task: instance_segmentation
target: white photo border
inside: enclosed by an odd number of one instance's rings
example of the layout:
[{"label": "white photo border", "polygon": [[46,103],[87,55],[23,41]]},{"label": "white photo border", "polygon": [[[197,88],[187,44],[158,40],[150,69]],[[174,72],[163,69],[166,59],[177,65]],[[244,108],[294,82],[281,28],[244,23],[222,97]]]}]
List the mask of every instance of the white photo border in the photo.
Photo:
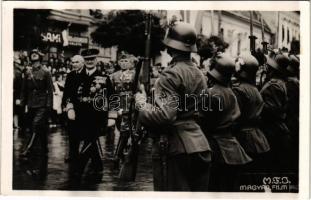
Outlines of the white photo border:
[{"label": "white photo border", "polygon": [[[308,199],[310,186],[309,182],[310,178],[309,164],[310,140],[310,57],[310,3],[306,1],[222,1],[184,1],[180,2],[174,1],[152,1],[147,2],[139,1],[110,1],[105,2],[101,1],[70,1],[66,2],[56,1],[4,1],[2,5],[1,23],[2,27],[1,36],[2,43],[1,50],[1,81],[2,85],[1,92],[1,175],[1,195],[29,196],[61,196],[65,197],[69,196],[108,197],[115,199],[117,197],[122,199],[127,198],[178,199],[176,198],[189,199],[271,199]],[[214,193],[210,192],[206,193],[198,192],[199,193],[184,192],[180,193],[176,192],[123,192],[101,191],[88,192],[76,191],[52,191],[46,190],[42,191],[16,190],[12,190],[13,140],[12,118],[13,114],[13,51],[13,8],[54,9],[86,9],[97,8],[106,9],[132,9],[171,10],[241,10],[276,11],[300,11],[300,33],[301,51],[300,98],[300,138],[299,171],[299,193],[229,193],[225,192],[219,193]]]}]

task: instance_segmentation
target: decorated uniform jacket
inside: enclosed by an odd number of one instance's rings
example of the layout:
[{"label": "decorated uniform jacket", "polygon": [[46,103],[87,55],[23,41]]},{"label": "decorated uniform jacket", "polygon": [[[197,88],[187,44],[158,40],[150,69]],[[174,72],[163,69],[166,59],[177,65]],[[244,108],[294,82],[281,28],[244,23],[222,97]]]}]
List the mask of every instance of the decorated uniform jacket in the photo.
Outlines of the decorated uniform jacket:
[{"label": "decorated uniform jacket", "polygon": [[119,70],[111,75],[111,78],[112,86],[115,92],[115,94],[119,96],[120,98],[120,109],[123,109],[123,113],[128,113],[130,105],[131,100],[133,97],[132,91],[132,87],[134,80],[135,74],[135,70],[124,70],[126,71]]},{"label": "decorated uniform jacket", "polygon": [[77,102],[74,106],[75,108],[77,121],[87,130],[91,132],[90,130],[97,130],[102,127],[106,127],[108,117],[111,118],[116,118],[110,115],[109,111],[112,109],[110,103],[110,98],[113,93],[113,90],[109,76],[103,76],[100,72],[96,70],[93,74],[89,75],[86,74],[86,69],[83,69],[81,73],[80,82],[76,88],[76,94]]}]

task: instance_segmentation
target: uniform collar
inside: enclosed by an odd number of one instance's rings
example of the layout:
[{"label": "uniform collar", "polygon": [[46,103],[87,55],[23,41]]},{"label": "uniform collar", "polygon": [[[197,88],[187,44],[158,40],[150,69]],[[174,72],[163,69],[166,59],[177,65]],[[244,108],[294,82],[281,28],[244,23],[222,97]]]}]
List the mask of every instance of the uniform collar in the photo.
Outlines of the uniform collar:
[{"label": "uniform collar", "polygon": [[79,74],[83,71],[84,67],[81,67],[80,69],[75,72],[78,74]]},{"label": "uniform collar", "polygon": [[94,68],[90,70],[86,68],[86,73],[89,77],[90,76],[96,71],[96,67],[94,67]]},{"label": "uniform collar", "polygon": [[187,57],[183,55],[181,56],[177,56],[172,59],[171,63],[176,63],[177,62],[184,61],[191,62],[191,58],[189,54],[189,58],[187,55]]},{"label": "uniform collar", "polygon": [[37,66],[39,67],[32,67],[32,70],[35,71],[40,70],[41,69],[41,65]]}]

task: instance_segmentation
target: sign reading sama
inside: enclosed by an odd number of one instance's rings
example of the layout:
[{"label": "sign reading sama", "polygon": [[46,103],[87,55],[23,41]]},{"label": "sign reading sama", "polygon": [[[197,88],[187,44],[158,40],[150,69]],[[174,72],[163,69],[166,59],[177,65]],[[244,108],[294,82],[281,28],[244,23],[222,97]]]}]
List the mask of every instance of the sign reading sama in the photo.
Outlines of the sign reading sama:
[{"label": "sign reading sama", "polygon": [[45,33],[41,33],[41,38],[43,42],[58,43],[62,43],[62,41],[61,34],[59,33],[51,32],[47,32]]}]

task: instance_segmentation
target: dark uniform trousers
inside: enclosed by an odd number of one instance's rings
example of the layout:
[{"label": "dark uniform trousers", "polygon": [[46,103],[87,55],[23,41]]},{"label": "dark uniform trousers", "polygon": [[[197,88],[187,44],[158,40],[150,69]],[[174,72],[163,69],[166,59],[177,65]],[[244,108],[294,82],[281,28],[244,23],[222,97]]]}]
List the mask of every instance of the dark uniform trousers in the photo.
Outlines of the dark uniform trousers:
[{"label": "dark uniform trousers", "polygon": [[103,129],[107,127],[109,98],[112,93],[112,89],[110,80],[107,76],[102,76],[100,72],[96,71],[91,75],[87,75],[85,68],[81,73],[81,82],[78,88],[77,96],[78,102],[74,106],[76,113],[76,122],[78,133],[81,137],[81,141],[83,141],[83,145],[79,153],[79,157],[77,163],[78,173],[82,174],[85,168],[88,161],[91,160],[91,169],[95,172],[99,172],[103,169],[102,158],[102,151],[100,143],[99,138],[102,134]]},{"label": "dark uniform trousers", "polygon": [[32,135],[28,143],[24,154],[26,154],[33,149],[35,142],[39,136],[42,149],[42,153],[47,153],[48,150],[47,145],[48,123],[48,117],[52,106],[53,98],[52,99],[53,91],[53,86],[50,72],[47,71],[40,66],[27,71],[23,80],[21,92],[21,105],[27,105],[29,113],[29,120],[31,123]]},{"label": "dark uniform trousers", "polygon": [[30,108],[29,111],[28,115],[31,122],[32,122],[31,127],[33,134],[28,143],[28,144],[27,148],[30,152],[34,146],[35,142],[36,144],[37,139],[39,139],[41,147],[42,152],[44,153],[48,152],[48,147],[47,149],[48,141],[47,135],[48,131],[48,115],[49,110],[45,107],[40,107],[38,108]]},{"label": "dark uniform trousers", "polygon": [[[81,72],[73,71],[67,75],[67,78],[65,84],[62,102],[62,106],[65,107],[67,106],[67,103],[72,103],[73,105],[77,105],[77,91],[78,87],[81,82]],[[67,129],[69,144],[69,159],[72,161],[76,160],[78,156],[79,152],[79,147],[81,138],[81,134],[79,130],[79,126],[76,121],[77,120],[69,120],[68,118],[67,123]]]},{"label": "dark uniform trousers", "polygon": [[270,163],[270,171],[275,172],[285,172],[290,170],[292,161],[293,163],[293,157],[292,138],[289,130],[285,122],[286,116],[286,109],[288,100],[287,97],[287,93],[285,83],[281,78],[273,78],[264,85],[260,92],[263,98],[265,104],[262,113],[262,128],[268,140],[271,147],[271,151],[269,157]]},{"label": "dark uniform trousers", "polygon": [[[212,159],[211,173],[208,190],[217,192],[224,191],[229,192],[238,191],[238,185],[239,181],[238,176],[242,167],[246,164],[251,162],[252,160],[246,153],[232,132],[233,123],[240,115],[240,111],[237,100],[231,88],[223,86],[219,84],[211,86],[203,91],[204,101],[203,99],[204,108],[209,108],[202,111],[201,127],[209,141],[213,152]],[[211,100],[207,98],[212,97]]]},{"label": "dark uniform trousers", "polygon": [[[200,127],[195,120],[195,102],[187,102],[190,104],[185,104],[185,101],[179,102],[175,97],[185,98],[187,94],[199,98],[201,92],[206,86],[205,78],[201,71],[190,60],[190,58],[180,57],[174,57],[171,66],[166,69],[161,75],[155,85],[155,102],[156,106],[147,103],[145,108],[139,110],[139,121],[152,132],[154,138],[152,151],[154,180],[154,189],[162,191],[207,191],[209,179],[209,170],[211,158],[211,153],[209,144]],[[162,136],[167,138],[167,149],[162,153],[160,142]]]}]

